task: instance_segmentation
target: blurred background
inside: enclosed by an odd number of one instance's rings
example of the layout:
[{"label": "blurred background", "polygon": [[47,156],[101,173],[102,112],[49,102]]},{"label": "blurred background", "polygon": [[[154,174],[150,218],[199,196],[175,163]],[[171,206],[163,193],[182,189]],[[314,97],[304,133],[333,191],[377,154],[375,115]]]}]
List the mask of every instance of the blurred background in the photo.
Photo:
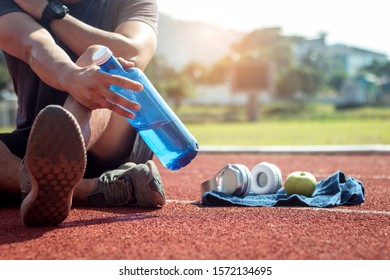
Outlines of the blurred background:
[{"label": "blurred background", "polygon": [[[243,0],[239,1],[221,0],[157,0],[160,9],[159,32],[159,42],[156,54],[146,70],[151,81],[202,145],[265,145],[390,144],[390,42],[386,20],[390,5],[381,0],[329,1],[305,0],[288,1],[276,0]],[[2,57],[0,63],[0,130],[12,130],[14,126],[16,100]]]}]

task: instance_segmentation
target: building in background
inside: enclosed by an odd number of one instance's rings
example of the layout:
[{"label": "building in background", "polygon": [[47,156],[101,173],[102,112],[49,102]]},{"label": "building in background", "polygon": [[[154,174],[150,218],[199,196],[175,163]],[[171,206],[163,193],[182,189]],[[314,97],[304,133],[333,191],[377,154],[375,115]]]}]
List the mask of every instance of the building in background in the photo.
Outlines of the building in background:
[{"label": "building in background", "polygon": [[315,60],[321,57],[337,62],[341,69],[346,73],[348,78],[345,80],[337,96],[333,101],[337,107],[351,107],[376,104],[378,100],[384,93],[381,86],[382,82],[373,75],[360,72],[363,67],[371,65],[375,62],[384,63],[388,62],[388,56],[382,53],[343,44],[326,45],[326,34],[322,33],[318,38],[302,40],[295,45],[293,49],[296,61],[301,64],[307,58]]},{"label": "building in background", "polygon": [[298,62],[305,58],[309,53],[315,60],[316,56],[324,55],[339,62],[347,74],[352,77],[358,74],[360,69],[365,66],[370,65],[375,61],[380,63],[389,61],[387,55],[373,51],[342,44],[327,45],[326,40],[326,33],[321,33],[318,38],[304,40],[298,43],[294,47],[294,54]]}]

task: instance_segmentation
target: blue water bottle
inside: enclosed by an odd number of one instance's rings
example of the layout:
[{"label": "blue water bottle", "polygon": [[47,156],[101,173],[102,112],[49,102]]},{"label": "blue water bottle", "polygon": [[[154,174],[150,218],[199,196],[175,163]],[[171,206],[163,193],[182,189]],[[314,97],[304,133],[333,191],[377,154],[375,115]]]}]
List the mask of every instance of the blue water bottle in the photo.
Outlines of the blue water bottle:
[{"label": "blue water bottle", "polygon": [[112,74],[123,76],[143,84],[143,91],[137,92],[113,85],[109,86],[111,90],[127,98],[132,101],[139,103],[141,108],[138,112],[133,112],[137,116],[133,119],[127,119],[129,123],[133,126],[164,166],[172,170],[180,169],[190,163],[196,156],[199,148],[196,140],[160,95],[142,71],[135,67],[125,70],[113,55],[110,49],[106,47],[101,47],[98,51],[94,53],[93,60],[100,67],[102,71]]}]

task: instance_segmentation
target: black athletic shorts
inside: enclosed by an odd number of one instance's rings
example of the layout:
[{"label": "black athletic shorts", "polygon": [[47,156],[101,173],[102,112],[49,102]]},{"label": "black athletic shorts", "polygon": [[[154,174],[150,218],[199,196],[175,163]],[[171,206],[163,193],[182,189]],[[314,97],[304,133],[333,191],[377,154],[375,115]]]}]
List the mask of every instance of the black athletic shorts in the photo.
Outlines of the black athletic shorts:
[{"label": "black athletic shorts", "polygon": [[[108,165],[103,163],[96,158],[91,152],[87,152],[87,164],[86,171],[83,178],[95,178],[100,176],[103,172],[117,168],[121,164],[128,161],[136,163],[136,164],[143,163],[153,158],[153,153],[139,135],[137,135],[134,145],[128,155],[124,156],[124,161],[116,163],[112,165]],[[22,159],[23,159],[26,153],[26,149],[28,140],[28,132],[20,131],[16,131],[9,133],[0,133],[0,139],[8,148],[13,154]]]}]

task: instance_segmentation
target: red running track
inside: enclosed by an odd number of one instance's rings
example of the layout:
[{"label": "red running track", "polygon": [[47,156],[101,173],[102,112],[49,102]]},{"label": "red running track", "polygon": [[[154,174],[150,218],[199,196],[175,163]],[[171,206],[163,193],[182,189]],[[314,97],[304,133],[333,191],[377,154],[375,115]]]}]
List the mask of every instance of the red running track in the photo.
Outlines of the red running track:
[{"label": "red running track", "polygon": [[[92,260],[107,259],[161,260],[248,259],[270,259],[275,260],[304,259],[327,260],[354,259],[390,259],[390,158],[388,154],[215,154],[202,153],[187,167],[176,172],[165,169],[158,163],[159,169],[164,181],[168,203],[160,210],[151,210],[136,208],[73,209],[70,215],[59,227],[29,228],[22,225],[18,208],[0,208],[0,259],[63,259],[87,259]],[[282,170],[283,180],[291,172],[298,170],[306,170],[312,172],[319,180],[329,176],[339,169],[364,183],[366,194],[366,201],[363,205],[328,209],[300,208],[267,208],[229,207],[213,208],[203,207],[200,202],[200,183],[211,177],[227,163],[242,163],[251,168],[262,160],[276,164]]]}]

